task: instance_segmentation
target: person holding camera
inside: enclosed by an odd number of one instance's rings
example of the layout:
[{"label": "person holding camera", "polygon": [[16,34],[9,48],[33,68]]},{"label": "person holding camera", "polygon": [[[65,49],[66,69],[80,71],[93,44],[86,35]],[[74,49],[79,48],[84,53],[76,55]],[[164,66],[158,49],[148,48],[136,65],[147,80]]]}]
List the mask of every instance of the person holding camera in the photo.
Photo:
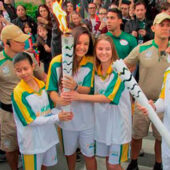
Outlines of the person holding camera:
[{"label": "person holding camera", "polygon": [[135,16],[136,18],[127,22],[126,22],[125,26],[124,31],[133,35],[137,40],[139,45],[149,40],[153,39],[153,32],[151,31],[152,21],[151,21],[147,19],[145,13],[146,15],[146,6],[144,2],[140,1],[137,1],[135,5],[135,12],[134,10]]}]

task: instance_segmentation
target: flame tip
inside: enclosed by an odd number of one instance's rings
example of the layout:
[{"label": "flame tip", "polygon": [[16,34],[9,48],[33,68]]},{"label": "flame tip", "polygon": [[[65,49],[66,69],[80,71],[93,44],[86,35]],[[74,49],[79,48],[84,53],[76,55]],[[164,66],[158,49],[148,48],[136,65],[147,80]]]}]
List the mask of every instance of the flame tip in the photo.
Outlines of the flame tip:
[{"label": "flame tip", "polygon": [[53,12],[57,18],[59,22],[60,25],[59,26],[60,29],[63,33],[68,32],[69,28],[68,30],[66,19],[67,18],[65,18],[67,14],[66,13],[62,8],[61,6],[62,4],[62,0],[61,0],[58,2],[59,1],[54,2],[52,6]]}]

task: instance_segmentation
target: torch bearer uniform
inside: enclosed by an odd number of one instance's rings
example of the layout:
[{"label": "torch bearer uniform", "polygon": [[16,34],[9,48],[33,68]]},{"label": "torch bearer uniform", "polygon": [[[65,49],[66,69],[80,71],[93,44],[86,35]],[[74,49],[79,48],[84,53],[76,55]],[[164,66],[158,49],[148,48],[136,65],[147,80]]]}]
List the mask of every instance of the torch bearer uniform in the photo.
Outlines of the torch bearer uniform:
[{"label": "torch bearer uniform", "polygon": [[[35,78],[35,80],[39,86],[40,90],[39,92],[36,92],[29,87],[24,80],[21,80],[14,90],[12,97],[12,102],[14,113],[14,118],[16,123],[17,129],[17,134],[19,147],[20,151],[23,155],[23,161],[25,170],[40,170],[42,165],[51,166],[57,163],[56,148],[56,144],[59,142],[57,132],[54,124],[58,119],[58,114],[52,114],[52,110],[50,109],[50,105],[48,96],[43,82]],[[57,112],[55,113],[59,113],[54,109]]]},{"label": "torch bearer uniform", "polygon": [[[71,111],[72,111],[74,115],[73,120],[72,120],[68,122],[63,122],[59,123],[59,125],[62,129],[63,140],[64,148],[65,155],[71,155],[75,153],[77,148],[80,146],[82,154],[84,155],[90,157],[94,155],[94,116],[93,107],[92,103],[88,102],[84,102],[76,101],[71,103]],[[93,57],[90,57],[84,56],[80,62],[78,71],[74,75],[73,77],[76,82],[81,86],[92,87],[93,83]],[[61,54],[60,55],[52,59],[50,66],[47,79],[47,88],[46,86],[47,91],[55,91],[59,94],[59,82],[61,74],[62,58]]]},{"label": "torch bearer uniform", "polygon": [[116,72],[112,70],[111,65],[107,71],[107,76],[102,77],[101,70],[100,65],[94,78],[95,86],[95,94],[100,94],[106,96],[112,102],[108,103],[94,103],[95,121],[95,129],[96,151],[96,155],[104,157],[109,157],[109,164],[119,164],[127,160],[129,156],[129,143],[131,140],[131,107],[130,96],[128,92],[124,87],[124,83],[121,81]]},{"label": "torch bearer uniform", "polygon": [[[164,112],[164,116],[163,121],[164,124],[168,130],[169,132],[170,130],[170,98],[170,66],[165,72],[164,77],[163,84],[161,92],[159,99],[158,99],[155,104],[157,113],[158,112]],[[163,168],[165,170],[169,170],[170,168],[170,149],[168,145],[163,138],[162,141],[162,152]]]}]

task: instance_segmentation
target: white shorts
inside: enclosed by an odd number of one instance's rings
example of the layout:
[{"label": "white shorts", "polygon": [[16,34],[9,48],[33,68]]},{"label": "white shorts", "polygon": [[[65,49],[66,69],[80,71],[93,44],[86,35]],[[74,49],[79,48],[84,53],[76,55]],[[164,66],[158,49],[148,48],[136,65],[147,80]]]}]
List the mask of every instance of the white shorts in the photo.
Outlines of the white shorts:
[{"label": "white shorts", "polygon": [[26,170],[41,170],[41,166],[43,165],[46,166],[52,166],[56,164],[57,164],[57,160],[56,145],[50,148],[50,149],[43,153],[31,155],[24,155],[24,154],[22,155],[23,165],[23,169]]},{"label": "white shorts", "polygon": [[122,162],[124,162],[128,160],[130,156],[130,145],[129,143],[120,145],[119,144],[107,145],[103,143],[96,142],[96,155],[102,157],[108,157],[109,159],[108,158],[108,163],[113,165],[120,164]]},{"label": "white shorts", "polygon": [[80,148],[82,154],[88,157],[90,157],[94,156],[94,129],[95,128],[81,131],[72,131],[64,130],[62,129],[63,140],[64,148],[64,152],[66,156],[72,155],[76,152],[77,148]]}]

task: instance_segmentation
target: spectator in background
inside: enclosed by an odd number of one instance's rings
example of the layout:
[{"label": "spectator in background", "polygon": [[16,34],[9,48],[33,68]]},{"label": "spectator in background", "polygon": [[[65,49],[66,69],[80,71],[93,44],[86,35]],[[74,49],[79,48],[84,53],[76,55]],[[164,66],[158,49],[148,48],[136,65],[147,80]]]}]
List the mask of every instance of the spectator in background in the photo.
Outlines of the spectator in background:
[{"label": "spectator in background", "polygon": [[89,27],[85,24],[84,24],[80,15],[81,14],[75,11],[73,11],[70,15],[70,17],[69,28],[72,29],[78,26],[80,26],[88,28]]},{"label": "spectator in background", "polygon": [[51,32],[52,28],[52,25],[50,16],[50,12],[48,8],[45,4],[41,4],[40,6],[39,4],[37,18],[38,24],[42,24],[46,25],[46,28],[49,29],[47,30]]},{"label": "spectator in background", "polygon": [[22,29],[23,28],[23,24],[26,22],[30,23],[32,31],[33,34],[35,35],[37,31],[37,25],[35,21],[29,16],[26,14],[26,8],[22,5],[18,5],[16,9],[17,17],[16,19],[12,20],[12,23],[18,26]]},{"label": "spectator in background", "polygon": [[112,3],[109,7],[109,9],[119,8],[118,7],[116,3]]},{"label": "spectator in background", "polygon": [[[4,20],[4,23],[7,23],[11,22],[10,18],[8,13],[4,7],[3,3],[0,1],[0,15],[3,16]],[[5,22],[5,20],[6,20],[6,21]],[[5,25],[6,25],[7,24],[5,24]]]},{"label": "spectator in background", "polygon": [[17,17],[16,13],[16,9],[14,7],[11,3],[11,0],[4,0],[4,7],[7,12],[9,16],[11,21]]},{"label": "spectator in background", "polygon": [[122,24],[121,29],[124,30],[124,25],[125,27],[126,22],[130,20],[129,13],[130,3],[131,2],[127,0],[123,0],[120,5],[120,9],[122,13],[122,19],[123,23]]},{"label": "spectator in background", "polygon": [[59,23],[55,16],[53,15],[52,10],[52,6],[53,0],[46,0],[46,5],[47,5],[50,12],[50,16],[52,24],[52,32],[51,45],[51,49],[52,57],[56,56],[57,55],[61,54],[61,32],[59,28]]},{"label": "spectator in background", "polygon": [[108,31],[107,28],[106,22],[107,18],[106,19],[107,15],[107,10],[106,9],[101,7],[99,10],[99,15],[98,13],[99,20],[99,24],[97,24],[95,28],[97,31],[96,36],[98,37],[99,34],[106,33]]},{"label": "spectator in background", "polygon": [[102,0],[93,0],[93,3],[96,4],[96,14],[99,14],[99,10],[102,6]]},{"label": "spectator in background", "polygon": [[51,13],[52,11],[52,2],[53,4],[54,0],[45,0],[45,3],[48,8]]},{"label": "spectator in background", "polygon": [[34,34],[32,34],[32,29],[30,23],[26,22],[23,24],[23,28],[22,29],[24,33],[30,36],[30,38],[28,38],[25,42],[25,49],[24,47],[25,51],[26,51],[30,53],[33,53],[34,51],[33,47],[34,47],[36,42],[36,38]]},{"label": "spectator in background", "polygon": [[69,16],[74,10],[73,5],[69,0],[66,4],[66,11]]},{"label": "spectator in background", "polygon": [[116,50],[118,54],[119,58],[123,59],[130,53],[133,48],[137,46],[137,43],[136,38],[131,35],[127,33],[122,31],[120,28],[120,27],[122,23],[122,16],[121,11],[115,8],[116,9],[109,9],[107,15],[107,26],[108,32],[106,34],[112,38],[116,48]]},{"label": "spectator in background", "polygon": [[66,10],[67,14],[66,18],[68,25],[70,21],[70,16],[73,11],[74,11],[73,5],[69,0],[66,4]]},{"label": "spectator in background", "polygon": [[142,43],[152,39],[153,37],[153,32],[151,31],[152,21],[151,21],[147,19],[145,13],[146,15],[146,7],[143,1],[139,1],[135,3],[135,14],[136,18],[133,20],[128,21],[125,25],[125,27],[124,31],[131,34],[135,37],[137,38],[138,44],[142,44]]},{"label": "spectator in background", "polygon": [[92,3],[89,3],[88,8],[89,16],[84,20],[87,25],[89,24],[90,26],[90,31],[93,33],[94,37],[95,37],[97,33],[96,26],[97,25],[99,24],[99,19],[97,15],[96,14],[96,4]]},{"label": "spectator in background", "polygon": [[46,73],[48,72],[49,64],[52,58],[51,53],[51,47],[50,49],[51,43],[51,34],[49,34],[47,28],[46,29],[45,25],[38,25],[37,30],[38,38],[37,36],[37,41],[38,51],[40,52],[39,57],[40,57],[40,61],[43,63],[44,67],[45,74]]},{"label": "spectator in background", "polygon": [[170,3],[166,2],[163,2],[161,3],[159,8],[160,12],[164,12],[168,14],[169,16],[170,14]]},{"label": "spectator in background", "polygon": [[134,8],[133,6],[129,8],[129,14],[130,20],[134,20],[135,19],[135,15]]}]

